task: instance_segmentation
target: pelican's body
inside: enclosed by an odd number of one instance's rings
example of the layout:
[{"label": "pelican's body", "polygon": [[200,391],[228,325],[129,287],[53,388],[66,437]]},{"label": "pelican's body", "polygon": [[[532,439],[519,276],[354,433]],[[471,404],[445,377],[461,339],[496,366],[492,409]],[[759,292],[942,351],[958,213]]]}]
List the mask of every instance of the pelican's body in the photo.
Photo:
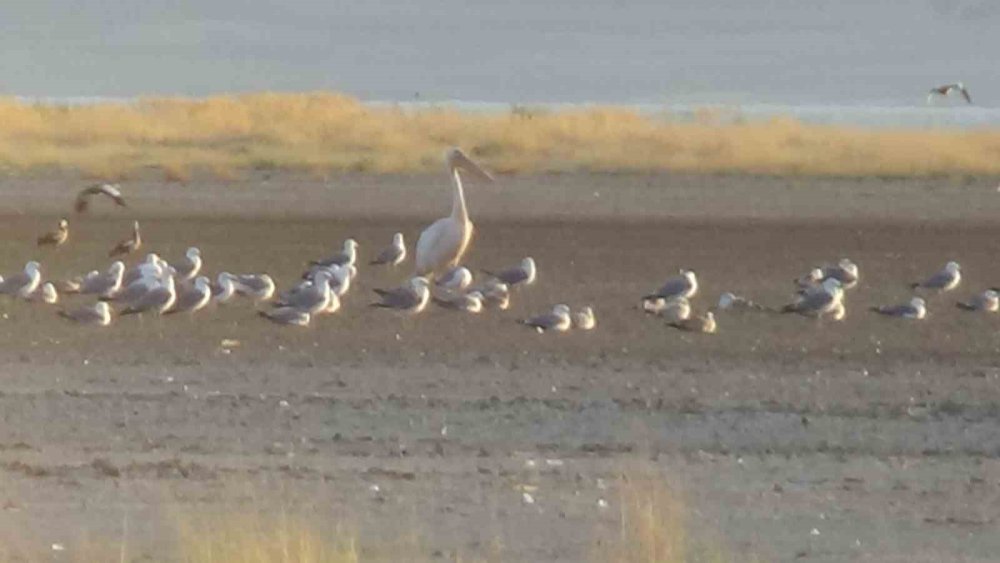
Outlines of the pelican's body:
[{"label": "pelican's body", "polygon": [[453,202],[451,215],[434,222],[421,233],[417,242],[415,252],[415,271],[417,276],[431,275],[457,265],[467,250],[473,235],[474,227],[467,210],[459,168],[463,169],[488,181],[492,181],[491,177],[457,148],[452,148],[446,154],[446,164],[453,183]]}]

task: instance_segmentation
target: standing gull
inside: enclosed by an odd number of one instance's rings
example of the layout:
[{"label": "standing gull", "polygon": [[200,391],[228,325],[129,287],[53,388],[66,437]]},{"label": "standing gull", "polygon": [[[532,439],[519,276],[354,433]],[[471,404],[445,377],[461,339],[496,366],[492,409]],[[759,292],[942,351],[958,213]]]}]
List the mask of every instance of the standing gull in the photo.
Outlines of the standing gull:
[{"label": "standing gull", "polygon": [[37,242],[37,246],[46,246],[44,245],[58,246],[63,244],[68,240],[69,234],[68,223],[67,219],[63,218],[59,222],[57,228],[38,237]]},{"label": "standing gull", "polygon": [[571,312],[569,306],[564,304],[558,304],[553,307],[551,312],[526,319],[519,320],[520,323],[533,328],[539,333],[543,333],[550,330],[558,332],[564,332],[570,329],[572,325]]},{"label": "standing gull", "polygon": [[406,249],[403,234],[398,232],[393,235],[392,244],[382,251],[375,259],[370,262],[370,265],[382,265],[397,266],[405,260],[406,256]]},{"label": "standing gull", "polygon": [[110,184],[104,183],[89,186],[81,190],[77,196],[74,207],[77,213],[85,212],[89,208],[90,198],[96,195],[102,195],[112,199],[118,206],[127,207],[126,203],[121,193],[119,184]]},{"label": "standing gull", "polygon": [[958,286],[961,280],[960,265],[954,261],[949,261],[942,270],[938,272],[921,282],[911,284],[911,288],[934,290],[940,292],[950,291]]},{"label": "standing gull", "polygon": [[686,319],[668,323],[668,326],[679,329],[684,331],[711,334],[715,333],[717,329],[716,321],[713,312],[709,311],[702,315],[693,317]]},{"label": "standing gull", "polygon": [[903,304],[875,307],[871,307],[872,311],[885,316],[918,320],[925,318],[927,312],[925,300],[920,297],[914,297],[908,302]]},{"label": "standing gull", "polygon": [[144,294],[136,300],[128,304],[126,308],[121,312],[122,315],[135,314],[151,311],[162,314],[173,306],[177,298],[174,276],[168,275],[164,280],[151,288]]},{"label": "standing gull", "polygon": [[27,299],[38,288],[41,278],[39,262],[34,261],[29,261],[22,271],[5,278],[1,278],[0,287],[0,294],[15,295],[23,299]]},{"label": "standing gull", "polygon": [[110,257],[125,256],[140,249],[142,245],[142,241],[140,233],[139,222],[134,220],[132,234],[130,237],[119,242],[111,250],[108,255]]},{"label": "standing gull", "polygon": [[996,289],[990,289],[972,297],[968,302],[959,302],[956,304],[959,308],[970,311],[997,312],[1000,308],[1000,298]]},{"label": "standing gull", "polygon": [[650,299],[660,297],[668,299],[674,297],[683,297],[689,299],[697,293],[698,289],[698,283],[696,275],[693,270],[681,269],[678,276],[673,277],[669,279],[655,292],[644,297],[644,299]]},{"label": "standing gull", "polygon": [[485,181],[493,181],[492,177],[470,159],[459,148],[450,148],[445,155],[446,166],[453,182],[453,197],[451,215],[437,220],[420,233],[415,249],[415,273],[419,276],[432,274],[458,264],[467,250],[474,230],[466,205],[460,171],[465,171]]},{"label": "standing gull", "polygon": [[326,259],[310,262],[310,265],[328,267],[333,265],[340,266],[347,266],[356,264],[358,244],[352,237],[344,241],[342,251],[336,253]]},{"label": "standing gull", "polygon": [[430,298],[429,280],[421,275],[410,279],[408,283],[401,287],[390,290],[374,289],[382,300],[370,306],[392,309],[414,314],[421,312],[426,306]]},{"label": "standing gull", "polygon": [[319,313],[328,307],[331,296],[331,292],[329,282],[332,275],[326,271],[320,271],[311,282],[277,301],[275,305],[293,307],[313,315]]},{"label": "standing gull", "polygon": [[163,274],[165,262],[155,253],[148,253],[144,260],[126,271],[123,276],[122,285],[127,286],[133,282],[144,277],[158,277]]},{"label": "standing gull", "polygon": [[536,279],[536,263],[532,257],[525,257],[518,265],[496,273],[486,270],[483,272],[506,284],[512,289],[521,285],[530,285],[534,283]]},{"label": "standing gull", "polygon": [[80,324],[100,326],[108,326],[111,322],[111,309],[107,302],[98,302],[91,305],[81,307],[77,309],[69,311],[61,310],[58,314],[63,317]]}]

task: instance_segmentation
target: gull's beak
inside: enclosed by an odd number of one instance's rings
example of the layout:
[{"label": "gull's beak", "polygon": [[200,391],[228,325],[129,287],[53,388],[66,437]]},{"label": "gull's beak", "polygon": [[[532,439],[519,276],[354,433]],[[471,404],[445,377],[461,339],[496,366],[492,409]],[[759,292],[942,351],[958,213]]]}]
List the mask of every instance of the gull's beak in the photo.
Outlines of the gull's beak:
[{"label": "gull's beak", "polygon": [[457,151],[454,155],[453,165],[460,168],[481,180],[489,182],[493,182],[494,180],[493,176],[480,167],[480,166],[470,159],[461,151]]}]

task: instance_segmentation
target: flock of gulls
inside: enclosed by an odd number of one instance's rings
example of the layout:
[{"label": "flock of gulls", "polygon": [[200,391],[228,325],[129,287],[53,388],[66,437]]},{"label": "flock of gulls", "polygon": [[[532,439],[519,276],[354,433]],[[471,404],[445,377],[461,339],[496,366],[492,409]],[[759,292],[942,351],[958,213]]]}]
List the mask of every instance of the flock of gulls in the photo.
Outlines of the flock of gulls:
[{"label": "flock of gulls", "polygon": [[[253,301],[261,317],[278,324],[308,326],[316,316],[337,313],[359,272],[359,244],[348,238],[334,255],[309,262],[298,283],[279,292],[268,273],[219,273],[214,280],[203,274],[201,251],[193,246],[178,260],[171,264],[155,253],[148,253],[143,260],[128,268],[123,260],[141,249],[143,244],[139,223],[135,221],[130,235],[113,246],[107,256],[117,259],[104,271],[95,270],[75,278],[43,282],[40,263],[29,261],[21,272],[0,279],[0,293],[49,304],[58,303],[61,293],[95,296],[96,302],[57,313],[77,323],[107,327],[115,316],[191,314],[242,297]],[[421,232],[413,251],[414,273],[400,287],[374,290],[378,299],[370,306],[412,315],[419,314],[431,304],[459,312],[474,314],[490,309],[508,309],[513,292],[534,283],[538,274],[535,260],[528,256],[507,270],[487,271],[479,283],[462,261],[475,231],[465,203],[462,173],[489,183],[493,177],[456,147],[445,153],[445,162],[452,181],[453,197],[451,215],[435,221]],[[857,286],[861,276],[857,265],[847,258],[835,264],[817,267],[795,281],[796,293],[784,307],[767,307],[732,293],[724,293],[713,308],[695,315],[691,302],[700,287],[694,270],[683,270],[641,300],[641,310],[664,319],[668,326],[685,331],[709,334],[717,332],[716,311],[740,309],[839,320],[846,316],[845,292]],[[518,322],[537,331],[592,330],[596,325],[595,311],[589,305],[574,309],[560,302],[549,310]],[[955,289],[962,279],[959,263],[950,261],[940,271],[911,286],[916,291],[946,292]],[[78,213],[86,211],[92,199],[103,196],[121,207],[128,207],[118,184],[98,184],[81,190],[73,207]],[[399,268],[409,257],[403,233],[395,233],[390,243],[367,264],[373,267]],[[926,299],[916,294],[906,302],[871,308],[875,313],[896,318],[923,319],[927,313]],[[960,308],[972,311],[998,312],[1000,304],[996,287],[957,304]],[[39,246],[61,246],[69,240],[69,222],[63,217],[54,230],[37,237]]]},{"label": "flock of gulls", "polygon": [[[308,326],[316,316],[337,313],[359,271],[359,244],[348,238],[334,255],[309,262],[298,283],[280,292],[268,273],[220,273],[212,279],[202,274],[203,264],[200,249],[191,246],[180,260],[169,262],[154,252],[130,267],[123,261],[143,247],[139,221],[135,221],[130,235],[114,245],[107,256],[116,259],[105,271],[96,270],[70,279],[43,282],[40,263],[31,260],[22,271],[0,279],[0,293],[50,304],[58,303],[62,294],[93,296],[96,301],[78,308],[58,310],[58,314],[76,323],[108,327],[116,316],[191,314],[242,297],[253,301],[261,317],[282,325]],[[421,232],[413,252],[414,274],[397,288],[375,289],[377,300],[370,306],[410,315],[422,313],[432,303],[445,309],[474,314],[489,309],[507,310],[513,292],[535,283],[537,272],[534,259],[528,256],[512,267],[497,271],[484,271],[483,279],[476,284],[471,270],[460,264],[475,231],[466,206],[461,173],[489,182],[494,178],[457,148],[446,151],[445,160],[453,186],[452,214],[434,222]],[[557,304],[549,311],[518,322],[539,331],[591,330],[597,325],[594,310],[587,305],[575,311],[565,304]],[[96,184],[79,192],[74,207],[78,214],[86,211],[94,198],[105,197],[121,207],[128,207],[119,184]],[[409,257],[403,233],[395,233],[389,245],[374,256],[368,266],[394,268],[401,266]],[[69,220],[62,218],[55,229],[36,238],[38,246],[61,246],[70,239]]]}]

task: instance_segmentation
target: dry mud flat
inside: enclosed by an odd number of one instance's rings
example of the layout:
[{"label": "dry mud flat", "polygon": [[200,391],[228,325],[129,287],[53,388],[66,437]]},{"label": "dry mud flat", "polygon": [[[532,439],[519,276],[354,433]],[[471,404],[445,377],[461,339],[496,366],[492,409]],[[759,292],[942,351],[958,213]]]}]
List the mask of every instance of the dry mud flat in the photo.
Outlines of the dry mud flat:
[{"label": "dry mud flat", "polygon": [[[822,181],[815,186],[762,178],[578,175],[506,179],[504,204],[490,186],[470,195],[479,233],[469,261],[475,267],[499,267],[531,252],[541,266],[539,283],[517,295],[511,311],[472,318],[438,310],[410,320],[367,308],[371,288],[397,283],[405,273],[364,269],[342,312],[303,330],[275,327],[256,318],[248,302],[191,318],[122,320],[106,330],[84,330],[59,321],[50,309],[5,300],[0,325],[0,545],[13,555],[67,559],[88,545],[126,538],[132,559],[161,560],[171,553],[177,521],[189,514],[284,509],[357,531],[362,545],[397,549],[405,537],[420,537],[404,550],[446,558],[494,554],[511,561],[578,561],[591,557],[621,526],[617,475],[654,472],[677,489],[698,544],[764,560],[987,561],[1000,554],[1000,361],[1000,317],[962,313],[953,300],[1000,282],[999,229],[987,220],[1000,204],[993,182]],[[436,179],[343,177],[324,180],[258,175],[233,185],[165,186],[150,180],[130,183],[150,248],[172,257],[197,242],[211,270],[268,271],[287,284],[306,259],[328,253],[335,242],[353,235],[369,253],[400,229],[412,238],[439,207],[411,196]],[[635,310],[636,298],[682,266],[696,269],[703,282],[702,308],[729,289],[773,305],[788,299],[791,279],[816,261],[849,256],[862,266],[863,285],[849,294],[846,322],[818,324],[805,319],[756,314],[722,315],[718,336],[680,334]],[[59,251],[38,252],[31,243],[70,198],[62,179],[6,180],[8,215],[0,226],[4,271],[37,256],[51,278],[90,270],[127,228],[131,215],[111,214],[74,220],[74,242]],[[966,276],[959,294],[931,298],[927,323],[899,323],[865,313],[867,306],[906,298],[908,283],[952,258],[961,262]],[[561,301],[596,305],[600,325],[593,333],[538,336],[513,320]],[[570,221],[553,193],[598,194],[602,204]],[[282,192],[311,211],[297,214]],[[334,196],[345,203],[339,208],[323,207]]]}]

